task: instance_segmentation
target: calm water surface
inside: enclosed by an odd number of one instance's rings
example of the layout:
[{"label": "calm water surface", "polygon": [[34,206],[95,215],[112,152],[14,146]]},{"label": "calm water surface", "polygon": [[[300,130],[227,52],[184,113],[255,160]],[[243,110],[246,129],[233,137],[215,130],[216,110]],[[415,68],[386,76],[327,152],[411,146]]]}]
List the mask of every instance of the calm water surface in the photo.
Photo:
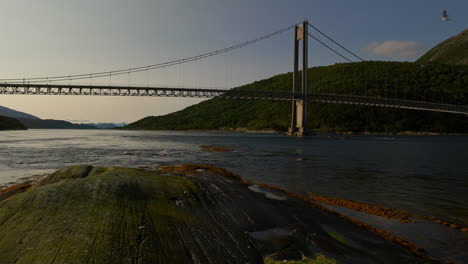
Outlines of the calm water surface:
[{"label": "calm water surface", "polygon": [[[276,185],[298,193],[310,191],[326,195],[366,202],[427,215],[433,215],[468,225],[468,136],[315,136],[303,138],[295,138],[279,135],[209,132],[167,132],[92,130],[31,130],[0,132],[0,185],[12,182],[22,177],[51,172],[68,165],[79,164],[88,164],[96,166],[129,166],[158,165],[189,163],[206,163],[227,168],[251,180]],[[201,145],[235,146],[234,152],[210,152],[200,149]]]}]

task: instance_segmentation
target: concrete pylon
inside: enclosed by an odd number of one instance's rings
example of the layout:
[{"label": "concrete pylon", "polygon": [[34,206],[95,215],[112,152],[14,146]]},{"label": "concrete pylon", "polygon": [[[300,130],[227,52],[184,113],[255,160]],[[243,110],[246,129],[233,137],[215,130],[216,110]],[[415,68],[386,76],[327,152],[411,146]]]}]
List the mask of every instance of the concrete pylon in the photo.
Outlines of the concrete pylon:
[{"label": "concrete pylon", "polygon": [[[302,25],[295,27],[294,50],[294,60],[293,79],[292,90],[295,95],[292,101],[292,106],[291,125],[288,134],[296,136],[303,136],[308,134],[307,125],[307,101],[308,88],[307,84],[308,56],[308,21],[304,21]],[[299,52],[300,40],[302,40],[302,86],[300,90],[298,88],[299,60]]]}]

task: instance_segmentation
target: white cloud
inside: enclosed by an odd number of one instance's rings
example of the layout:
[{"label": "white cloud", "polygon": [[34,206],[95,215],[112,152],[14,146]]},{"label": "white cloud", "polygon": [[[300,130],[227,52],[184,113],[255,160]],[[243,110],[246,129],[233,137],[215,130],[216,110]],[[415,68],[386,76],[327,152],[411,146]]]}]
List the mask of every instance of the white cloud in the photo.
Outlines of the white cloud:
[{"label": "white cloud", "polygon": [[400,58],[398,59],[407,58],[415,58],[423,54],[424,48],[422,44],[415,42],[407,41],[409,42],[403,41],[386,41],[382,42],[373,42],[368,45],[365,50],[372,55],[383,56],[390,58]]}]

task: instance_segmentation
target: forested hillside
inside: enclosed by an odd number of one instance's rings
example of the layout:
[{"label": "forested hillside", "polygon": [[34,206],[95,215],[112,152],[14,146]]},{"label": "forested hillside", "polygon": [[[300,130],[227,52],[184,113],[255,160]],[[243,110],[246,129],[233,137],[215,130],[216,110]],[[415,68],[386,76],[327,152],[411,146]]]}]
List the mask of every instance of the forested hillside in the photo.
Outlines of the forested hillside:
[{"label": "forested hillside", "polygon": [[436,63],[458,65],[468,65],[468,28],[465,31],[453,37],[448,39],[437,45],[424,55],[416,62],[420,63]]},{"label": "forested hillside", "polygon": [[6,117],[4,116],[0,116],[0,130],[25,130],[26,128],[20,121],[14,118]]},{"label": "forested hillside", "polygon": [[[421,65],[417,63],[399,62],[361,62],[319,67],[309,69],[309,92],[346,94],[419,100],[468,105],[468,66],[429,64]],[[215,98],[167,115],[147,117],[125,127],[127,129],[183,130],[194,129],[210,130],[215,129],[227,130],[241,128],[253,130],[270,129],[286,131],[290,122],[291,103],[263,100],[243,100]],[[316,103],[311,103],[309,110],[310,129],[317,131],[344,132],[389,132],[418,131],[444,133],[468,133],[468,117],[459,115],[408,110],[390,109],[374,107]],[[256,90],[291,91],[292,73],[279,75],[244,86],[235,89]]]}]

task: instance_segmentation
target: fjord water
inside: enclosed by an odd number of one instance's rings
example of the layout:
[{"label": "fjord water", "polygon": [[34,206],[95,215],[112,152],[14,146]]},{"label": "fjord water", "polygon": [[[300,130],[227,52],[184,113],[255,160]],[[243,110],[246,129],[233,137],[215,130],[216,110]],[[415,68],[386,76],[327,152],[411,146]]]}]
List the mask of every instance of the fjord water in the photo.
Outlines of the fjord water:
[{"label": "fjord water", "polygon": [[[229,169],[248,179],[285,188],[296,193],[311,192],[369,203],[424,215],[431,215],[468,225],[468,136],[405,136],[383,135],[326,135],[297,138],[274,134],[259,134],[207,132],[131,131],[103,130],[30,130],[26,131],[9,131],[0,133],[0,186],[28,176],[52,172],[65,166],[77,164],[89,164],[95,166],[136,166],[194,163],[211,164]],[[212,152],[201,149],[200,145],[234,146],[230,152]]]}]

